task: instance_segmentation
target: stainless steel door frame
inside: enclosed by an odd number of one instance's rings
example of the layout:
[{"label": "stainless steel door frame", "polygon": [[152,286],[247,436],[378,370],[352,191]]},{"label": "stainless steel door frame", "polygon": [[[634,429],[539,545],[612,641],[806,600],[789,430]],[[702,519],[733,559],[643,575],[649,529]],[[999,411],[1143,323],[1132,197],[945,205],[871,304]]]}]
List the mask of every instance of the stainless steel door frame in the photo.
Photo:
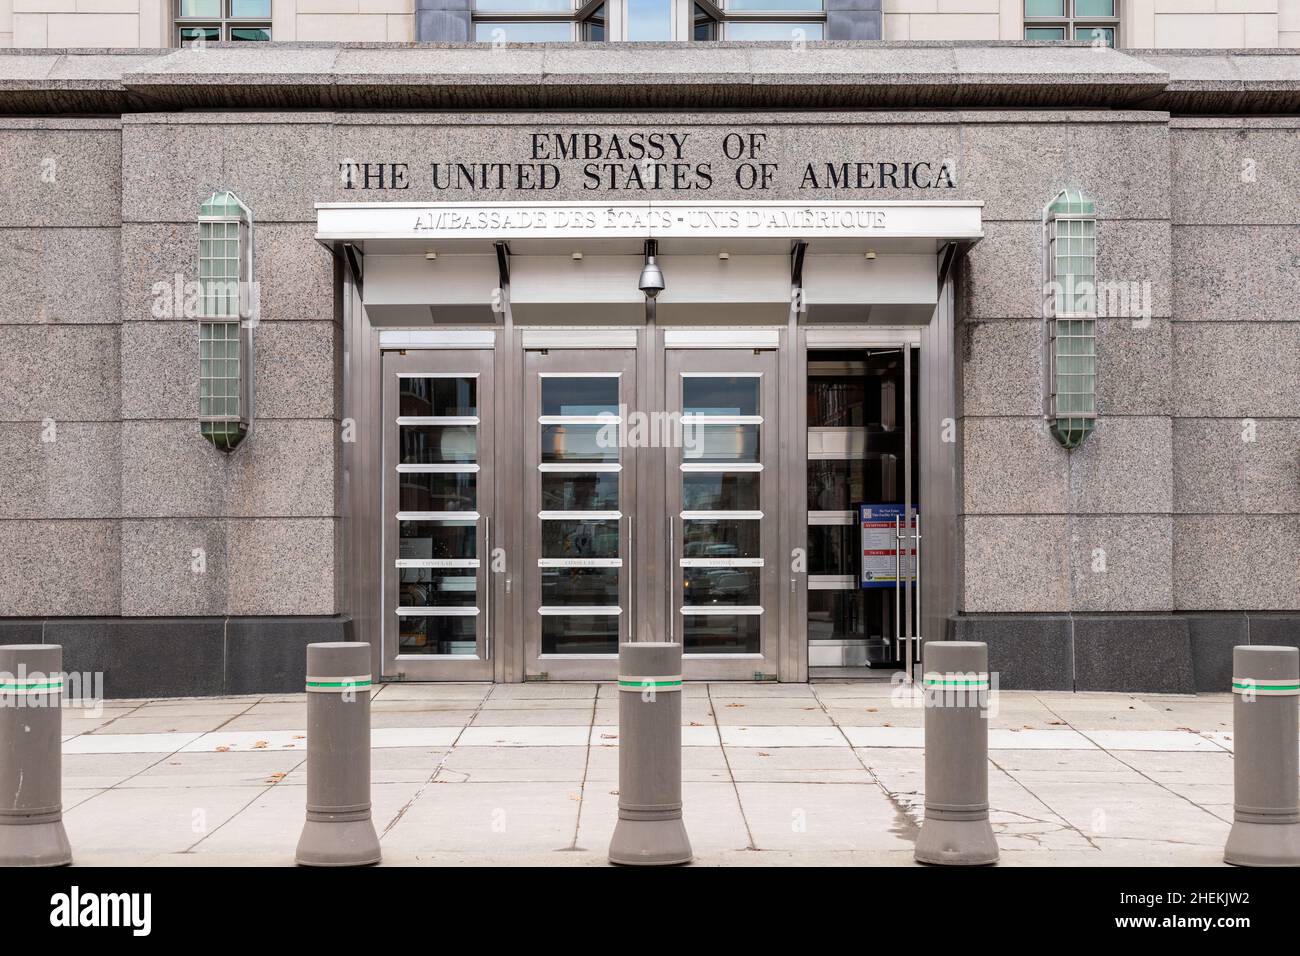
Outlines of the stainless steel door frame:
[{"label": "stainless steel door frame", "polygon": [[[382,628],[383,676],[406,680],[492,680],[494,639],[489,581],[490,556],[489,543],[495,511],[495,434],[494,349],[440,349],[408,352],[385,352],[382,356],[382,400],[383,434],[381,498],[384,611]],[[471,417],[475,431],[475,472],[467,472],[468,462],[450,465],[402,463],[401,384],[402,378],[472,378],[475,382],[476,416],[427,417],[423,422],[409,422],[405,427],[468,427]],[[438,517],[403,519],[401,492],[402,474],[474,473],[475,496],[473,558],[401,558],[401,522],[405,520],[452,525],[466,521],[453,511],[417,512]],[[435,570],[474,570],[475,598],[473,606],[429,606],[428,617],[474,617],[475,653],[415,653],[400,647],[401,572],[422,567]],[[453,472],[432,470],[446,467]],[[450,418],[463,420],[457,426]]]},{"label": "stainless steel door frame", "polygon": [[[540,562],[572,561],[572,567],[579,570],[603,559],[560,559],[543,554],[543,525],[545,518],[541,490],[545,465],[542,461],[542,384],[547,377],[588,378],[615,377],[618,381],[618,400],[622,409],[631,410],[637,408],[637,351],[633,348],[556,349],[525,349],[524,356],[523,434],[522,455],[524,474],[517,513],[523,529],[522,554],[516,577],[522,609],[522,633],[525,679],[568,680],[611,679],[617,676],[617,654],[546,653],[544,646],[544,618],[566,616],[544,602]],[[637,449],[626,441],[628,424],[625,418],[620,427],[621,446],[618,457],[618,608],[618,643],[635,638],[635,615],[634,582],[637,573],[635,549],[640,530],[636,523],[638,503]],[[599,466],[575,464],[564,468],[577,473],[596,473]]]},{"label": "stainless steel door frame", "polygon": [[[778,675],[782,604],[778,590],[779,571],[783,568],[779,515],[781,498],[779,461],[780,411],[778,394],[779,348],[677,348],[669,346],[664,352],[665,408],[670,415],[684,411],[683,384],[686,377],[756,377],[759,382],[759,427],[757,461],[752,463],[759,475],[759,517],[739,520],[757,520],[761,564],[758,568],[760,613],[747,610],[742,616],[759,619],[758,653],[718,653],[692,652],[687,640],[685,607],[703,607],[685,603],[685,559],[702,568],[734,564],[736,559],[686,557],[686,520],[718,520],[713,518],[684,518],[683,514],[700,514],[683,508],[683,477],[689,469],[740,472],[739,466],[685,462],[681,443],[666,448],[664,473],[667,511],[667,561],[663,569],[670,577],[667,638],[688,643],[682,660],[685,676],[690,679],[753,680],[757,674],[772,680]],[[691,617],[726,616],[724,603]]]}]

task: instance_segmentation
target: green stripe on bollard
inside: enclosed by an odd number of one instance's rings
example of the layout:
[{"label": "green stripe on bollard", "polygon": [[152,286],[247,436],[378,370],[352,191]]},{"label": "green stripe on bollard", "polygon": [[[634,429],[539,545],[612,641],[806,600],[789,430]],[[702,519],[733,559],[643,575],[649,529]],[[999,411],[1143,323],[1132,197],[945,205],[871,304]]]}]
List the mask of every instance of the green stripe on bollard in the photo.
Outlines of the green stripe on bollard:
[{"label": "green stripe on bollard", "polygon": [[1300,681],[1292,681],[1288,680],[1240,678],[1234,677],[1232,684],[1232,692],[1238,694],[1252,693],[1256,695],[1277,696],[1300,696]]},{"label": "green stripe on bollard", "polygon": [[990,689],[988,673],[973,673],[969,674],[955,673],[928,673],[923,676],[923,683],[926,688],[955,689],[986,690]]},{"label": "green stripe on bollard", "polygon": [[311,692],[340,693],[357,689],[372,687],[372,677],[368,675],[350,677],[306,677],[306,691]]},{"label": "green stripe on bollard", "polygon": [[61,678],[52,679],[42,678],[40,679],[16,680],[0,680],[0,692],[17,693],[38,693],[57,690],[62,691],[63,683]]},{"label": "green stripe on bollard", "polygon": [[680,691],[683,683],[681,676],[643,677],[635,677],[619,676],[617,680],[619,690],[640,691],[649,689],[667,691]]}]

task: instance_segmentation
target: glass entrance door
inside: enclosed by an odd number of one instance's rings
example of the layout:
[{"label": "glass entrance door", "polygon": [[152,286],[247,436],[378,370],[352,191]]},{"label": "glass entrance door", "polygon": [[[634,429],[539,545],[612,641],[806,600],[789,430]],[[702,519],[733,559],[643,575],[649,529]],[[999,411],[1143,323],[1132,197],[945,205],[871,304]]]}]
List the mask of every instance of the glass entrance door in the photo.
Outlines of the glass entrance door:
[{"label": "glass entrance door", "polygon": [[[915,533],[920,471],[910,464],[918,446],[914,410],[918,379],[918,350],[901,343],[877,348],[809,350],[807,358],[808,664],[815,677],[821,668],[881,667],[891,669],[903,666],[914,624],[915,542],[908,537]],[[871,515],[866,530],[860,522],[859,505],[867,506]],[[894,528],[895,517],[903,537],[901,561]]]},{"label": "glass entrance door", "polygon": [[433,350],[403,354],[391,352],[383,355],[383,460],[384,675],[419,680],[491,680],[492,628],[486,558],[491,549],[494,488],[492,350]]},{"label": "glass entrance door", "polygon": [[595,349],[587,351],[544,349],[525,353],[526,396],[523,422],[525,475],[522,517],[524,528],[524,627],[526,676],[549,679],[608,679],[615,676],[619,643],[633,638],[632,586],[636,491],[635,450],[627,440],[626,412],[635,402],[635,351],[630,349]]},{"label": "glass entrance door", "polygon": [[776,458],[776,351],[751,349],[668,349],[665,360],[667,409],[680,418],[681,440],[668,447],[666,457],[670,591],[668,638],[681,641],[688,676],[751,679],[758,675],[775,675],[777,650],[776,555],[778,477],[773,466]]}]

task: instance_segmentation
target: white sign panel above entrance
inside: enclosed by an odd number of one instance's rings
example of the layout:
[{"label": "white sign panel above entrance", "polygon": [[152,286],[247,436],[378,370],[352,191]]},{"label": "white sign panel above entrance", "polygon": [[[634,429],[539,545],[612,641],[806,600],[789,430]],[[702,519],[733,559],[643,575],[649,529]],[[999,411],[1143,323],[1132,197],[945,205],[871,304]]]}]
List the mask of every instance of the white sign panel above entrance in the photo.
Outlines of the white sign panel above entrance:
[{"label": "white sign panel above entrance", "polygon": [[448,240],[718,238],[807,240],[837,238],[888,238],[981,239],[983,202],[822,202],[806,203],[775,201],[720,204],[666,201],[615,203],[318,203],[318,239],[322,241],[380,239],[444,241]]}]

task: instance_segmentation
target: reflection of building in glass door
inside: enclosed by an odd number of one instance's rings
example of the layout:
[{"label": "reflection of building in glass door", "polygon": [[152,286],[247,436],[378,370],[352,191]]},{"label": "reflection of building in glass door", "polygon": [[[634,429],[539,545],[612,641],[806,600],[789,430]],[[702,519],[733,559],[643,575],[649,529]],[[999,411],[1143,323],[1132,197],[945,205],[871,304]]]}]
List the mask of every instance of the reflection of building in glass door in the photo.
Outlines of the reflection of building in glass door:
[{"label": "reflection of building in glass door", "polygon": [[532,567],[524,598],[530,671],[554,677],[613,677],[619,642],[630,637],[628,557],[634,493],[631,449],[625,448],[623,412],[631,398],[634,353],[626,350],[548,351],[527,352],[531,431],[524,449],[531,463],[524,497],[526,565]]},{"label": "reflection of building in glass door", "polygon": [[610,373],[602,375],[543,375],[541,379],[540,460],[542,556],[537,560],[541,582],[542,654],[616,654],[620,617],[619,582],[621,566],[618,529],[623,515],[619,508],[618,375]]},{"label": "reflection of building in glass door", "polygon": [[681,466],[682,606],[684,650],[699,653],[760,653],[762,603],[760,589],[763,560],[760,537],[763,514],[759,507],[763,465],[760,459],[760,377],[758,372],[724,377],[686,372],[681,379],[683,448]]},{"label": "reflection of building in glass door", "polygon": [[385,672],[416,678],[452,677],[478,679],[490,676],[489,650],[490,628],[485,571],[481,558],[489,543],[491,503],[491,428],[480,407],[491,407],[490,355],[447,352],[433,359],[426,355],[385,355],[384,407],[385,411]]},{"label": "reflection of building in glass door", "polygon": [[[915,393],[917,374],[904,377],[903,348],[815,350],[808,352],[808,618],[809,666],[867,666],[892,663],[896,659],[894,588],[859,588],[860,536],[856,507],[859,503],[902,504],[907,473],[903,427],[906,420],[904,381],[909,377]],[[911,468],[913,506],[916,502],[917,473]]]}]

